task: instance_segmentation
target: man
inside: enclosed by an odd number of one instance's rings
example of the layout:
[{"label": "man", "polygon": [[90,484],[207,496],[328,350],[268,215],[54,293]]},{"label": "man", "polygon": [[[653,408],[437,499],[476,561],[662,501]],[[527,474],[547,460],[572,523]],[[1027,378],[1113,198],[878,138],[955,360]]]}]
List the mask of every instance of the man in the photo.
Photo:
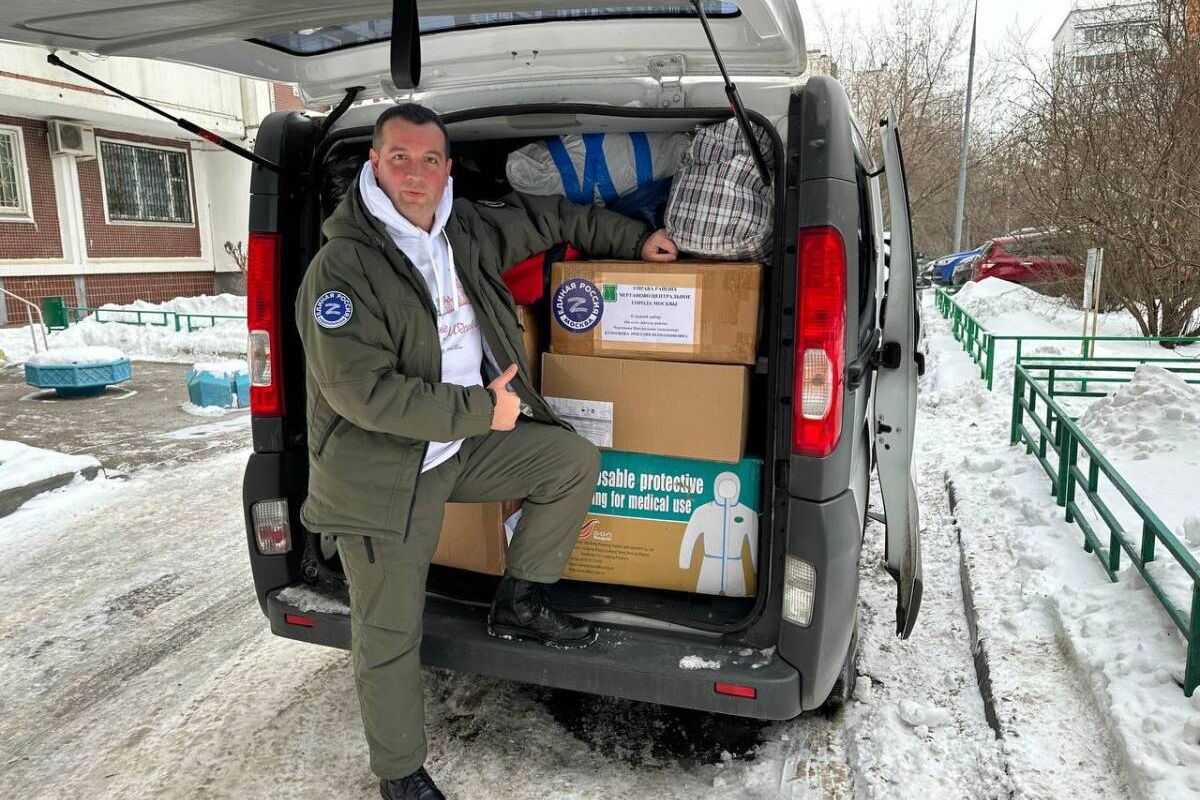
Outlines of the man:
[{"label": "man", "polygon": [[561,576],[598,478],[598,451],[554,414],[532,383],[514,305],[499,276],[502,268],[564,241],[593,256],[672,261],[677,248],[662,231],[647,232],[641,224],[600,208],[574,206],[563,198],[511,195],[502,202],[453,201],[447,130],[435,113],[410,103],[385,109],[376,123],[371,152],[355,184],[322,228],[327,241],[308,268],[297,299],[296,318],[307,357],[309,492],[300,516],[308,530],[337,534],[338,550],[350,588],[353,665],[372,766],[386,800],[444,798],[422,766],[426,756],[419,654],[426,574],[437,544],[445,503],[526,499],[508,554],[508,568],[497,589],[488,619],[489,633],[562,647],[587,646],[597,636],[590,623],[552,609],[544,600],[544,586]]}]

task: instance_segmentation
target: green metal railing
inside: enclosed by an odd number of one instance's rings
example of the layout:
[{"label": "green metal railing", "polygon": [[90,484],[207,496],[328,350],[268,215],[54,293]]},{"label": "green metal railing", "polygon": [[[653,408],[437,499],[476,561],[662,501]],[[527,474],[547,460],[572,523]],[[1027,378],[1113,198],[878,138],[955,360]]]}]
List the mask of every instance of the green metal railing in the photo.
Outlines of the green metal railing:
[{"label": "green metal railing", "polygon": [[[1027,453],[1034,455],[1049,478],[1058,505],[1064,508],[1066,522],[1073,522],[1083,531],[1085,551],[1095,553],[1112,582],[1116,580],[1123,549],[1187,641],[1184,692],[1189,698],[1200,683],[1200,564],[1099,450],[1056,398],[1062,396],[1096,396],[1104,392],[1057,391],[1056,371],[1067,371],[1069,383],[1083,380],[1085,370],[1100,372],[1100,376],[1085,378],[1092,383],[1113,379],[1107,376],[1116,369],[1133,371],[1129,365],[1042,364],[1017,364],[1015,372],[1012,409],[1011,444],[1024,443]],[[1192,580],[1190,614],[1178,607],[1147,567],[1157,559],[1157,550],[1160,544]],[[1101,476],[1115,491],[1115,496],[1132,509],[1141,522],[1141,533],[1127,531],[1100,493]],[[1084,500],[1108,530],[1107,544],[1103,543],[1095,525],[1085,512]],[[1200,369],[1171,368],[1187,377],[1200,373]],[[1200,378],[1184,377],[1190,383],[1200,383]],[[1086,472],[1080,465],[1081,455],[1087,463]]]},{"label": "green metal railing", "polygon": [[[1191,357],[1180,355],[1147,357],[1133,356],[1105,357],[1096,355],[1098,343],[1144,344],[1149,343],[1182,346],[1200,343],[1200,337],[1157,337],[1030,335],[998,334],[987,329],[942,288],[936,288],[935,293],[935,305],[944,318],[950,321],[953,335],[980,370],[980,377],[991,391],[994,386],[997,344],[1003,342],[1015,342],[1016,364],[1040,361],[1060,361],[1065,358],[1090,363],[1122,363],[1127,364],[1156,363],[1166,366],[1189,362]],[[1065,343],[1079,348],[1079,357],[1065,357],[1060,354],[1042,355],[1025,353],[1026,345],[1037,343]]]},{"label": "green metal railing", "polygon": [[[65,306],[68,317],[76,323],[89,316],[97,322],[165,327],[172,327],[177,332],[192,332],[217,325],[217,320],[235,320],[245,323],[246,316],[193,313],[169,311],[124,309],[110,309],[75,306]],[[134,319],[128,319],[129,315],[133,315]]]}]

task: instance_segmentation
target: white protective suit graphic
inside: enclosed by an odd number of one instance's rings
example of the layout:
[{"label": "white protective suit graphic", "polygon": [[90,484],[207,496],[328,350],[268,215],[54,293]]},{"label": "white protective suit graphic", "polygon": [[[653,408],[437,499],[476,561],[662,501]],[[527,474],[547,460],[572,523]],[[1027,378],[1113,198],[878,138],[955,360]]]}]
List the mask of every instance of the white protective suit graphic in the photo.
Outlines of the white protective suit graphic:
[{"label": "white protective suit graphic", "polygon": [[731,472],[722,472],[714,480],[714,501],[705,504],[694,510],[688,522],[680,548],[679,568],[690,569],[693,550],[697,539],[703,539],[703,559],[696,588],[696,592],[732,596],[744,596],[748,593],[744,577],[742,557],[743,543],[748,540],[752,567],[757,568],[757,514],[747,506],[738,502],[741,489],[739,476]]}]

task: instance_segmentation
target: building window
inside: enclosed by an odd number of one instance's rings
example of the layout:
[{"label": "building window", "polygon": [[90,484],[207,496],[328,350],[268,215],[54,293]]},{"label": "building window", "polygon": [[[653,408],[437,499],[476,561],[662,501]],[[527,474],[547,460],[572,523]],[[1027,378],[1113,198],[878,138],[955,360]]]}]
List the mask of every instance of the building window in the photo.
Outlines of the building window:
[{"label": "building window", "polygon": [[0,126],[0,221],[31,221],[29,183],[25,157],[22,130],[17,126]]},{"label": "building window", "polygon": [[105,140],[99,141],[106,208],[108,221],[120,223],[151,223],[192,225],[193,219],[187,153],[183,150]]}]

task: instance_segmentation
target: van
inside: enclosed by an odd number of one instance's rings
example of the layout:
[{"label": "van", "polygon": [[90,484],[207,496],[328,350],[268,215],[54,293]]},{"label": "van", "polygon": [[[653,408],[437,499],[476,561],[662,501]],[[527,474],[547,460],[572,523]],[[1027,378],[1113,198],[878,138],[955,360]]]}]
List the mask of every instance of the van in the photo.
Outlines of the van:
[{"label": "van", "polygon": [[[350,641],[347,595],[331,540],[304,530],[298,514],[308,481],[304,356],[293,318],[294,296],[321,239],[320,227],[367,153],[373,121],[388,101],[415,101],[439,111],[448,127],[454,160],[477,165],[481,177],[501,179],[505,155],[529,140],[565,133],[684,132],[734,115],[767,134],[775,202],[773,244],[763,264],[759,335],[750,385],[747,454],[762,461],[756,595],[733,597],[569,581],[557,583],[551,600],[599,625],[601,640],[587,649],[564,651],[488,637],[484,620],[496,577],[435,566],[429,572],[422,659],[430,665],[548,686],[775,721],[845,701],[853,691],[858,635],[858,565],[868,514],[872,470],[878,473],[886,540],[886,568],[897,583],[895,633],[907,638],[916,620],[922,593],[917,507],[911,464],[919,351],[913,251],[899,134],[893,118],[866,132],[854,121],[845,91],[834,78],[807,74],[804,30],[795,0],[751,0],[594,6],[583,0],[520,0],[328,3],[324,0],[185,0],[173,3],[52,1],[3,11],[0,38],[65,50],[166,59],[296,85],[309,105],[328,105],[328,115],[273,112],[257,130],[250,185],[248,314],[251,358],[253,451],[245,470],[243,494],[253,589],[273,632],[292,639],[345,649]],[[883,165],[872,161],[867,134],[882,137]],[[890,259],[884,258],[883,188],[887,194]]]}]

